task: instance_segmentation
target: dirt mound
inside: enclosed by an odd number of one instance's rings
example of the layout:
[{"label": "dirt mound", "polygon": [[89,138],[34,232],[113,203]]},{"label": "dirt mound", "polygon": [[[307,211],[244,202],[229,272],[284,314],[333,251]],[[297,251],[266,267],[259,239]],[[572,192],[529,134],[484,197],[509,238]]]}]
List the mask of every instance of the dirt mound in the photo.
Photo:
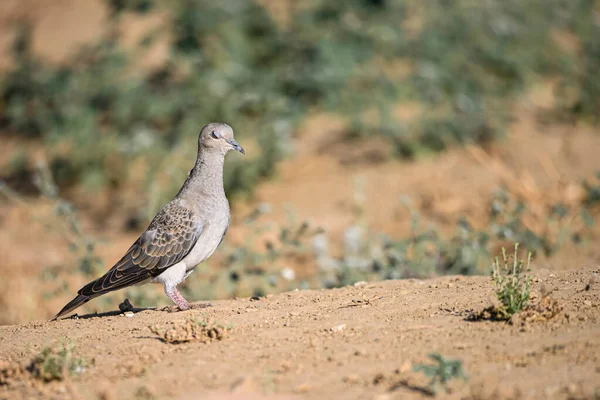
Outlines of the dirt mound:
[{"label": "dirt mound", "polygon": [[231,327],[209,320],[205,315],[203,319],[191,318],[185,321],[177,323],[173,323],[173,326],[169,327],[165,330],[156,325],[149,327],[150,331],[155,334],[166,343],[174,343],[172,344],[195,342],[208,343],[217,340],[223,340],[226,336]]}]

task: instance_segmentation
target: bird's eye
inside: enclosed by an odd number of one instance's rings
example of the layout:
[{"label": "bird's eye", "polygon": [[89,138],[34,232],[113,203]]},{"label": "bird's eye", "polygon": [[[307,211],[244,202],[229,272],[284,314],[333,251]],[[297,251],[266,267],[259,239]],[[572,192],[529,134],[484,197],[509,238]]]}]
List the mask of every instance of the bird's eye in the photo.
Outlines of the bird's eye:
[{"label": "bird's eye", "polygon": [[211,131],[211,137],[215,139],[218,139],[219,138],[219,134],[215,131],[213,131],[215,130]]}]

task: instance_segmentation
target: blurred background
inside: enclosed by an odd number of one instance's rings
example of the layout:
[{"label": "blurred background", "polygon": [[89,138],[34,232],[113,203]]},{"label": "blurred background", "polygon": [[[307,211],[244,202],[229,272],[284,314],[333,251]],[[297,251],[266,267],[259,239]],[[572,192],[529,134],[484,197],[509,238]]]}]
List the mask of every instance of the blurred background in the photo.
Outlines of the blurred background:
[{"label": "blurred background", "polygon": [[[86,283],[110,268],[139,235],[158,210],[176,193],[195,159],[198,130],[211,120],[230,123],[248,156],[228,155],[225,182],[233,213],[232,226],[221,248],[189,277],[181,290],[191,301],[261,295],[297,288],[337,287],[363,281],[430,277],[445,274],[488,274],[492,257],[517,242],[524,253],[533,252],[533,268],[554,270],[593,267],[600,263],[598,217],[600,213],[600,2],[596,0],[346,0],[221,0],[3,0],[0,4],[0,325],[51,317]],[[148,285],[107,295],[90,302],[78,313],[113,310],[126,296],[137,308],[169,304],[159,285]]]}]

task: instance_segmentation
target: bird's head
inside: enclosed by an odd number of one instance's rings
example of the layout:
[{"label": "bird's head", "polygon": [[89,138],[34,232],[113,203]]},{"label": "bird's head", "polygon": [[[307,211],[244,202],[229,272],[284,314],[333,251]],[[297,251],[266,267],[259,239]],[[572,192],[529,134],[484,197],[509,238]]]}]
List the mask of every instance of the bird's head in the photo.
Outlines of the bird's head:
[{"label": "bird's head", "polygon": [[244,149],[235,141],[233,129],[228,125],[224,123],[209,123],[203,127],[199,136],[199,148],[218,153],[225,154],[231,150],[236,150],[245,155]]}]

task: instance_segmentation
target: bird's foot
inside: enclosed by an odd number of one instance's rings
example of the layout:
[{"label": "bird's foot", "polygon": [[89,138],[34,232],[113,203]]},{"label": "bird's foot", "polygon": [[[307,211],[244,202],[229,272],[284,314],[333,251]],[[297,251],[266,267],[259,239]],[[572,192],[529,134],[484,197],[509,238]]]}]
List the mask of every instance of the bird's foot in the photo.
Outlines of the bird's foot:
[{"label": "bird's foot", "polygon": [[189,309],[190,305],[176,288],[174,288],[170,291],[165,291],[167,295],[177,306],[180,311],[184,311]]}]

